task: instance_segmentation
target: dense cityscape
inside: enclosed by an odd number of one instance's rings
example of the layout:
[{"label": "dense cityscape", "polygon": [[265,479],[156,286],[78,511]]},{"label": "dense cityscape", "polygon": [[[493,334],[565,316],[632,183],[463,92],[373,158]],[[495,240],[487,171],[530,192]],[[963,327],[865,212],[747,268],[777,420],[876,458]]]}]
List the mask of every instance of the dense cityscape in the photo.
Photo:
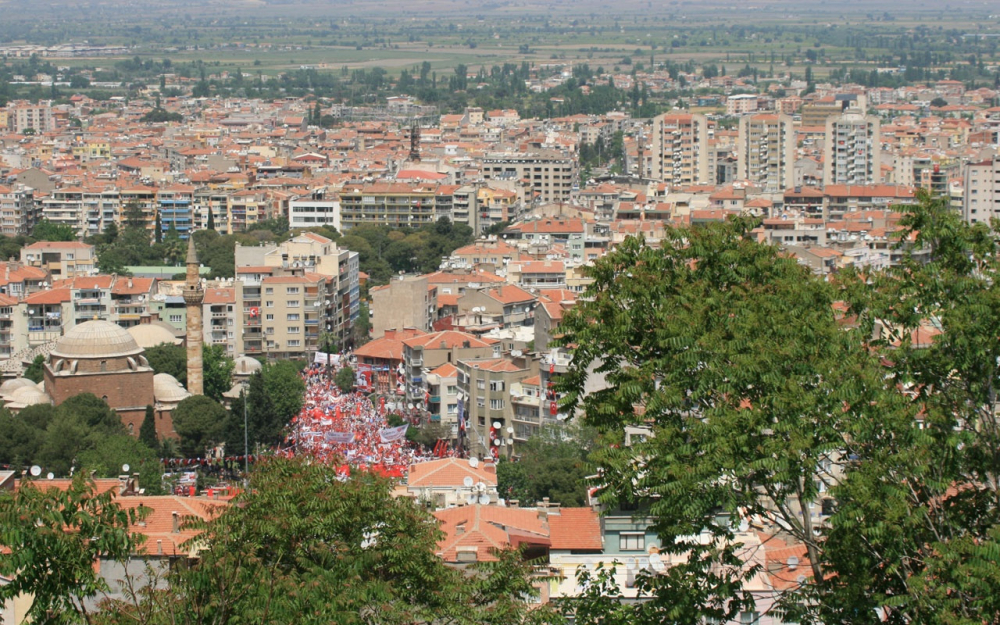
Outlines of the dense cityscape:
[{"label": "dense cityscape", "polygon": [[80,3],[50,15],[32,15],[24,0],[0,1],[0,531],[0,624],[24,623],[707,624],[1000,624],[1000,282],[1000,13],[963,1],[954,6],[776,2],[735,10],[720,3],[601,6],[416,3],[406,19],[376,0],[329,6],[309,3]]}]

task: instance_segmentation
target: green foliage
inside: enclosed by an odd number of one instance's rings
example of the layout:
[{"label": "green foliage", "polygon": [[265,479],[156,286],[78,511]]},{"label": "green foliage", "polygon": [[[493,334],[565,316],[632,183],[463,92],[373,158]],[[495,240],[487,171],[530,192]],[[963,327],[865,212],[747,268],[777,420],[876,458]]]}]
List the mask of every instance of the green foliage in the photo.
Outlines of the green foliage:
[{"label": "green foliage", "polygon": [[225,440],[228,449],[244,450],[244,400],[246,404],[247,433],[252,454],[260,445],[269,448],[282,441],[284,429],[301,409],[304,399],[305,385],[295,364],[287,360],[268,365],[251,376],[246,395],[233,403],[225,425]]},{"label": "green foliage", "polygon": [[180,437],[180,452],[187,457],[203,457],[207,449],[221,442],[221,436],[227,415],[226,411],[219,403],[207,396],[194,395],[181,401],[173,411],[173,421],[174,429]]},{"label": "green foliage", "polygon": [[135,601],[113,604],[107,616],[108,624],[135,622],[137,615],[152,625],[183,622],[258,622],[318,624],[337,623],[396,625],[438,622],[458,625],[523,623],[529,625],[561,622],[549,609],[530,610],[523,598],[535,594],[529,578],[530,569],[517,552],[499,553],[499,562],[476,565],[466,572],[446,566],[433,552],[439,532],[431,514],[411,502],[392,496],[389,483],[367,474],[340,483],[329,466],[302,460],[269,459],[252,472],[248,492],[211,521],[191,521],[188,525],[201,531],[199,561],[174,568],[161,589],[144,591]]},{"label": "green foliage", "polygon": [[112,501],[112,492],[97,494],[79,473],[66,491],[28,483],[15,491],[0,493],[0,543],[6,548],[0,551],[0,575],[11,581],[0,586],[0,604],[24,594],[33,597],[28,616],[32,622],[57,624],[85,622],[85,601],[110,590],[94,563],[98,558],[124,565],[136,547],[129,533],[129,525],[139,520],[138,511],[124,511]]},{"label": "green foliage", "polygon": [[361,346],[369,341],[372,327],[369,309],[367,302],[360,302],[358,317],[354,322],[352,330],[355,348]]},{"label": "green foliage", "polygon": [[232,387],[232,375],[235,365],[233,359],[227,356],[223,345],[204,345],[203,350],[203,393],[217,402],[223,402],[223,393],[227,392]]},{"label": "green foliage", "polygon": [[518,500],[524,505],[532,505],[546,497],[565,506],[586,506],[587,484],[585,478],[594,472],[586,459],[595,446],[594,433],[586,428],[554,428],[534,437],[514,449],[518,457],[516,461],[502,460],[497,467],[498,491],[505,498]]},{"label": "green foliage", "polygon": [[44,371],[45,357],[46,356],[39,354],[25,370],[23,378],[24,377],[36,383],[41,382],[44,378]]},{"label": "green foliage", "polygon": [[453,224],[445,217],[435,223],[422,226],[416,229],[406,228],[395,229],[382,225],[365,224],[351,229],[348,234],[338,239],[338,245],[358,253],[360,270],[369,274],[372,282],[377,284],[386,283],[392,275],[400,271],[426,273],[436,270],[443,256],[447,256],[456,249],[473,241],[475,235],[466,224]]},{"label": "green foliage", "polygon": [[122,474],[124,464],[129,466],[128,474],[139,473],[139,486],[149,495],[163,495],[161,481],[162,470],[157,451],[139,440],[130,436],[109,436],[98,440],[93,448],[81,452],[79,456],[80,465],[87,471],[96,471],[98,477],[114,477]]},{"label": "green foliage", "polygon": [[152,492],[158,489],[160,471],[155,453],[128,435],[117,413],[109,408],[104,401],[91,394],[82,394],[68,399],[58,407],[43,404],[26,407],[16,415],[0,410],[0,463],[9,464],[18,469],[36,464],[60,477],[69,475],[73,467],[78,472],[96,471],[97,477],[117,477],[123,464],[128,464],[141,473],[140,482]]},{"label": "green foliage", "polygon": [[412,426],[408,428],[406,435],[407,440],[417,443],[429,451],[433,449],[436,444],[440,439],[451,439],[450,430],[439,422],[432,421],[423,423],[419,426]]},{"label": "green foliage", "polygon": [[139,435],[139,441],[145,445],[154,452],[158,452],[159,448],[159,443],[155,425],[155,415],[153,405],[147,405],[143,421],[140,428]]},{"label": "green foliage", "polygon": [[73,228],[67,225],[53,223],[45,219],[43,219],[36,224],[32,230],[32,238],[39,241],[65,242],[77,240],[77,233]]},{"label": "green foliage", "polygon": [[[756,243],[747,221],[670,232],[657,251],[632,238],[593,265],[594,285],[564,321],[564,343],[574,345],[572,369],[560,384],[566,409],[583,408],[586,422],[618,438],[625,426],[650,427],[652,436],[626,446],[614,445],[595,452],[605,486],[598,495],[605,504],[639,503],[648,510],[663,551],[687,556],[661,576],[637,575],[636,589],[650,600],[624,606],[608,600],[598,575],[581,599],[570,602],[579,623],[695,623],[707,618],[726,620],[755,604],[745,585],[758,568],[742,561],[735,527],[743,520],[766,518],[806,548],[805,582],[782,593],[774,610],[786,621],[809,623],[978,623],[982,614],[999,614],[996,571],[984,564],[1000,552],[994,449],[1000,448],[994,391],[1000,374],[1000,290],[997,286],[997,237],[986,225],[966,226],[947,204],[922,192],[901,219],[903,263],[886,271],[843,272],[835,285],[819,280],[773,247]],[[814,527],[809,505],[824,498],[836,503],[827,528]],[[585,396],[582,391],[591,367],[606,375],[610,387]],[[850,304],[851,325],[840,323],[832,305],[841,297]],[[918,327],[942,327],[935,340],[915,340]]]},{"label": "green foliage", "polygon": [[338,370],[334,380],[340,390],[345,393],[350,392],[354,387],[356,378],[354,370],[349,366],[345,366]]},{"label": "green foliage", "polygon": [[167,110],[157,107],[143,115],[140,119],[141,122],[148,123],[182,122],[184,118],[180,113],[165,111]]},{"label": "green foliage", "polygon": [[186,350],[185,346],[164,343],[145,350],[145,354],[150,366],[156,374],[164,373],[173,376],[180,383],[186,386],[187,363]]}]

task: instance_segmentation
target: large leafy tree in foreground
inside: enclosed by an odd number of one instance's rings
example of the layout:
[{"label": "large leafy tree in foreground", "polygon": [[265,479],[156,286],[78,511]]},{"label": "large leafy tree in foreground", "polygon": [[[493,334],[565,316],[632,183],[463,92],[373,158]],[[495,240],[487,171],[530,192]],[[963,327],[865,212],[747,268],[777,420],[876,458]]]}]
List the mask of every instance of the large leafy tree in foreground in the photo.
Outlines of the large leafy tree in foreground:
[{"label": "large leafy tree in foreground", "polygon": [[[756,242],[751,223],[737,218],[729,223],[669,232],[658,250],[632,238],[595,264],[588,296],[563,320],[564,343],[573,346],[573,366],[562,382],[568,408],[582,408],[586,421],[612,437],[629,425],[649,425],[655,435],[630,447],[612,446],[598,455],[605,483],[601,496],[607,504],[643,504],[674,565],[663,575],[639,575],[635,585],[650,601],[626,606],[609,603],[598,582],[575,606],[580,622],[595,622],[611,616],[635,623],[699,623],[706,619],[731,619],[756,605],[747,584],[759,571],[738,540],[738,526],[763,522],[805,545],[808,564],[772,608],[788,620],[831,623],[901,622],[973,622],[962,617],[990,607],[1000,587],[984,559],[993,547],[995,505],[982,495],[960,511],[942,512],[966,497],[953,492],[997,493],[986,476],[958,469],[955,456],[975,456],[975,428],[968,428],[962,440],[956,438],[954,405],[935,411],[941,424],[927,431],[915,428],[916,416],[927,407],[899,389],[886,364],[886,353],[870,343],[871,324],[847,324],[835,314],[835,302],[856,294],[860,311],[874,280],[847,280],[837,286],[821,281],[776,248]],[[926,516],[944,516],[955,540],[932,541]],[[829,527],[815,527],[812,514],[825,498],[837,503]],[[587,395],[583,392],[590,367],[607,374],[608,389]],[[895,284],[920,291],[922,279],[913,269],[894,273]],[[926,379],[920,384],[941,385],[955,369],[955,362],[937,368],[938,380]],[[975,240],[941,243],[960,257]],[[986,393],[960,399],[967,407],[987,402]],[[905,347],[892,353],[909,362],[911,350]],[[915,324],[927,315],[926,308],[908,320]],[[964,294],[981,293],[987,279]],[[891,298],[868,302],[871,309]]]},{"label": "large leafy tree in foreground", "polygon": [[360,623],[493,623],[550,622],[551,611],[529,612],[523,596],[533,593],[527,567],[516,552],[501,552],[499,561],[465,572],[446,566],[434,552],[439,532],[433,516],[410,500],[392,497],[389,483],[364,473],[341,483],[332,468],[301,460],[271,459],[261,463],[251,475],[250,489],[212,520],[191,522],[199,531],[199,562],[177,568],[166,577],[170,589],[160,590],[148,587],[131,599],[111,605],[104,617],[107,623]]}]

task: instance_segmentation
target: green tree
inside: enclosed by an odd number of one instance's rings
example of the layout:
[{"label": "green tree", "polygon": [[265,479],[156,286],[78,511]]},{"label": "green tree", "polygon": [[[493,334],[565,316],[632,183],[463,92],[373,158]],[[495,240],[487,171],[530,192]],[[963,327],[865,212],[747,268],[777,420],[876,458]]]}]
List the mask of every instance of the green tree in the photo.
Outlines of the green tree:
[{"label": "green tree", "polygon": [[36,383],[41,382],[44,378],[45,355],[38,355],[26,369],[24,373],[24,377]]},{"label": "green tree", "polygon": [[484,625],[561,623],[558,615],[545,608],[532,609],[525,598],[538,595],[531,583],[529,566],[516,551],[501,552],[497,562],[476,564],[464,571],[446,566],[434,552],[440,534],[432,516],[419,506],[392,496],[389,483],[367,474],[343,482],[337,481],[331,467],[302,460],[269,459],[252,471],[248,491],[214,519],[189,523],[201,532],[199,561],[174,568],[161,588],[150,587],[134,602],[121,602],[110,607],[109,624],[136,622],[138,615],[149,624],[203,622],[292,622],[310,624],[344,623],[395,625],[424,622]]},{"label": "green tree", "polygon": [[[759,244],[751,234],[755,222],[738,218],[727,223],[668,231],[659,250],[646,247],[640,239],[629,239],[591,268],[594,281],[579,305],[565,316],[563,344],[574,346],[571,371],[559,382],[566,410],[583,409],[585,423],[596,427],[613,443],[594,453],[604,484],[599,496],[606,505],[640,504],[647,510],[664,552],[684,557],[663,576],[638,575],[635,586],[651,600],[631,607],[630,622],[700,623],[707,619],[729,620],[754,607],[754,598],[745,585],[759,570],[742,560],[736,533],[741,522],[756,518],[770,519],[808,550],[807,583],[781,594],[779,609],[795,615],[824,603],[832,586],[821,528],[813,527],[810,504],[818,502],[822,483],[835,494],[847,494],[829,466],[839,462],[850,442],[845,432],[856,424],[899,420],[906,410],[899,393],[887,383],[877,358],[862,347],[859,335],[840,326],[834,314],[835,290],[772,246]],[[584,389],[592,368],[607,375],[608,388],[586,395]],[[625,427],[650,427],[651,436],[622,445]],[[845,582],[854,574],[836,571]],[[857,552],[856,567],[867,555]]]},{"label": "green tree", "polygon": [[334,380],[340,390],[345,393],[352,391],[355,384],[356,378],[354,370],[349,366],[343,366],[336,374]]},{"label": "green tree", "polygon": [[[95,471],[95,477],[116,477],[124,473],[138,473],[139,486],[149,495],[157,495],[162,494],[161,478],[163,470],[156,451],[137,439],[126,435],[117,435],[102,438],[97,441],[93,448],[80,452],[79,459],[80,465],[85,472]],[[123,468],[126,464],[129,468],[127,472]]]},{"label": "green tree", "polygon": [[589,454],[595,447],[594,433],[586,428],[560,428],[548,429],[514,448],[517,458],[514,462],[506,461],[500,462],[497,468],[498,490],[502,497],[519,500],[526,505],[531,505],[546,498],[566,506],[585,506],[588,485],[585,478],[594,472],[587,459]]},{"label": "green tree", "polygon": [[139,440],[151,450],[155,452],[159,451],[159,442],[156,430],[154,407],[151,405],[147,405],[143,421],[139,433]]},{"label": "green tree", "polygon": [[32,238],[41,241],[64,242],[73,241],[77,240],[76,231],[70,226],[62,224],[56,224],[46,219],[43,219],[36,224],[32,230]]},{"label": "green tree", "polygon": [[354,341],[354,345],[358,347],[363,345],[369,341],[372,327],[369,309],[367,302],[361,302],[359,306],[359,313],[353,324],[352,333]]},{"label": "green tree", "polygon": [[129,526],[141,519],[138,510],[125,511],[113,502],[113,491],[98,494],[91,483],[86,482],[81,474],[77,474],[68,490],[40,488],[30,482],[13,491],[0,492],[0,543],[6,548],[0,551],[0,575],[11,581],[0,586],[0,604],[24,594],[32,597],[28,617],[32,622],[56,624],[88,622],[91,617],[86,601],[111,590],[94,565],[99,559],[124,566],[137,546],[129,532]]},{"label": "green tree", "polygon": [[186,386],[187,363],[186,348],[183,346],[164,343],[145,350],[145,355],[151,367],[156,374],[164,373],[172,376],[182,384]]},{"label": "green tree", "polygon": [[173,422],[174,428],[180,438],[180,451],[187,457],[203,457],[208,448],[220,443],[224,425],[227,415],[226,411],[220,404],[209,397],[194,395],[181,401],[173,411]]},{"label": "green tree", "polygon": [[206,345],[203,349],[203,388],[205,395],[218,402],[223,401],[223,393],[227,392],[232,386],[232,373],[235,366],[233,359],[226,355],[223,345]]}]

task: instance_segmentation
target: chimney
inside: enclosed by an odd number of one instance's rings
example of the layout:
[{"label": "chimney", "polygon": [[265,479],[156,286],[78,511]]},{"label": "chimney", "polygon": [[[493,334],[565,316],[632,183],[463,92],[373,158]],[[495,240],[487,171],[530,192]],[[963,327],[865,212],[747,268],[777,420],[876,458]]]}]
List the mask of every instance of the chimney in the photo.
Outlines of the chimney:
[{"label": "chimney", "polygon": [[540,507],[537,512],[537,517],[539,521],[543,522],[547,522],[548,514],[547,509]]},{"label": "chimney", "polygon": [[179,513],[173,510],[172,515],[172,533],[179,533],[180,530]]},{"label": "chimney", "polygon": [[162,540],[159,539],[155,542],[157,542],[157,555],[162,555],[163,551]]},{"label": "chimney", "polygon": [[465,527],[464,523],[457,525],[455,531],[455,535],[458,536],[464,535],[465,531]]}]

